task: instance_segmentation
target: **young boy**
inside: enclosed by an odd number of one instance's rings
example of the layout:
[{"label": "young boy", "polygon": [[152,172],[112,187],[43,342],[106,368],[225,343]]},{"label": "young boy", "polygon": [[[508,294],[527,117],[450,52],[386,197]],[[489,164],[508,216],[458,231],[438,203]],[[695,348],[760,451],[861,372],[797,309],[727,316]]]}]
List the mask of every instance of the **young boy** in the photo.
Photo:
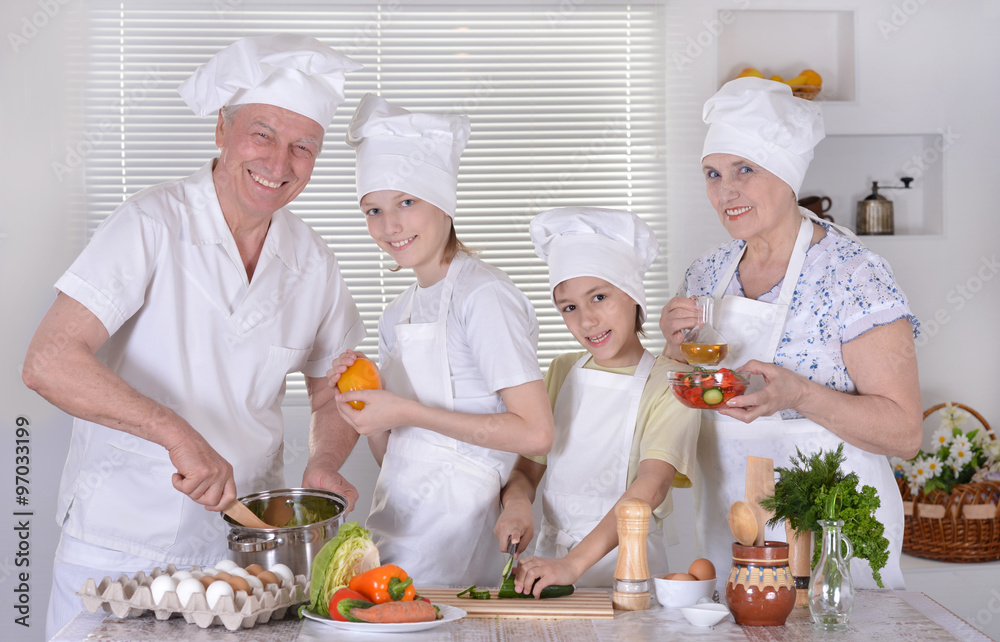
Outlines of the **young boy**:
[{"label": "young boy", "polygon": [[545,212],[534,218],[529,227],[537,255],[548,263],[551,296],[571,333],[588,351],[561,355],[552,361],[544,380],[553,407],[556,435],[549,457],[520,457],[500,496],[503,510],[494,531],[503,550],[509,541],[518,543],[518,552],[524,551],[533,534],[532,503],[542,475],[549,471],[543,491],[543,518],[534,556],[519,558],[515,589],[532,588],[536,596],[549,584],[610,587],[617,558],[612,552],[618,545],[614,505],[625,496],[644,499],[654,511],[646,549],[652,575],[661,577],[668,570],[661,521],[673,508],[668,494],[672,485],[690,487],[687,475],[694,464],[700,417],[698,411],[683,406],[671,394],[666,379],[669,360],[651,355],[642,345],[639,337],[647,313],[642,278],[657,255],[656,239],[650,227],[631,212],[569,206]]}]

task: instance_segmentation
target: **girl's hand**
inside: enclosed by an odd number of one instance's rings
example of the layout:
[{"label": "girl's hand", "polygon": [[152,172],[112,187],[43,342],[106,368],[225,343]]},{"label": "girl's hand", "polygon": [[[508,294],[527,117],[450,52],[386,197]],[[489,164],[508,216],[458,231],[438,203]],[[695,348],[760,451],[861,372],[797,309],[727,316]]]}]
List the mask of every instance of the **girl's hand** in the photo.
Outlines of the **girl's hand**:
[{"label": "girl's hand", "polygon": [[515,558],[519,557],[527,547],[533,536],[534,521],[531,506],[527,501],[511,501],[503,509],[494,528],[494,533],[499,543],[501,552],[507,553],[507,541],[517,543]]},{"label": "girl's hand", "polygon": [[351,350],[348,350],[333,360],[331,367],[326,374],[328,378],[328,387],[337,389],[337,383],[345,370],[350,366],[359,358],[366,357],[363,353]]},{"label": "girl's hand", "polygon": [[662,310],[659,325],[666,342],[663,355],[680,362],[687,362],[680,350],[680,346],[683,340],[685,331],[695,326],[698,321],[697,305],[694,297],[687,298],[683,297],[674,297],[668,301]]},{"label": "girl's hand", "polygon": [[807,393],[810,382],[805,378],[789,370],[777,365],[756,360],[751,360],[736,370],[741,373],[762,375],[765,381],[765,386],[756,392],[735,397],[728,401],[725,408],[719,408],[719,413],[747,423],[751,422],[761,416],[768,416],[785,409],[797,409],[801,401]]},{"label": "girl's hand", "polygon": [[[406,399],[386,390],[356,390],[337,394],[335,398],[340,415],[361,435],[373,435],[401,426],[412,425],[411,417],[417,402]],[[361,410],[356,410],[346,402],[357,401],[365,404]]]},{"label": "girl's hand", "polygon": [[578,569],[572,560],[568,557],[557,559],[537,557],[527,557],[519,560],[515,580],[515,591],[522,592],[524,587],[532,587],[532,593],[536,598],[540,598],[541,590],[551,585],[569,585],[575,583],[582,575],[585,569]]}]

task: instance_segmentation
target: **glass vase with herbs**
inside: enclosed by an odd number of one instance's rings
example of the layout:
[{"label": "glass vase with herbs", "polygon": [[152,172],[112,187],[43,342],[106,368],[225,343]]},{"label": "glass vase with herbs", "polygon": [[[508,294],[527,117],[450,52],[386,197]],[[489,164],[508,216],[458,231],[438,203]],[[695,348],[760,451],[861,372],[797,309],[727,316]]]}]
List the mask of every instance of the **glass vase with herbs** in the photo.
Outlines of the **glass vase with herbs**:
[{"label": "glass vase with herbs", "polygon": [[[881,503],[875,488],[868,485],[860,487],[857,473],[845,473],[839,468],[845,459],[842,442],[835,451],[820,451],[807,455],[797,449],[797,454],[791,458],[789,467],[775,468],[780,477],[775,483],[774,495],[761,500],[761,506],[774,514],[767,524],[775,526],[784,521],[795,531],[800,533],[823,532],[821,520],[843,521],[841,533],[853,543],[853,557],[867,560],[877,586],[884,587],[879,571],[887,564],[889,541],[884,535],[884,525],[876,519],[875,513]],[[818,535],[815,539],[811,565],[814,569],[821,555],[823,539]]]}]

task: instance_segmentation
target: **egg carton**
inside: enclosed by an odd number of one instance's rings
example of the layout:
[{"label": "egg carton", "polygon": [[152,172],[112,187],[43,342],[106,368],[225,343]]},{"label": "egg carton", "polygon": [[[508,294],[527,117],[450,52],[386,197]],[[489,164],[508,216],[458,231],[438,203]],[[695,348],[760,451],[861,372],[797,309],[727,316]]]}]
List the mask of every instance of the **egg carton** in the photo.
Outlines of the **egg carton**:
[{"label": "egg carton", "polygon": [[[178,569],[170,563],[165,570],[155,567],[148,576],[140,570],[133,578],[124,573],[116,581],[106,576],[99,584],[92,578],[87,579],[78,594],[82,597],[85,608],[92,614],[101,608],[120,618],[137,617],[151,610],[159,621],[181,614],[188,624],[195,623],[202,629],[219,624],[232,631],[265,623],[272,619],[283,619],[292,605],[308,602],[308,581],[305,575],[296,575],[293,582],[283,581],[280,588],[275,583],[263,588],[254,588],[249,592],[237,591],[234,596],[223,595],[210,610],[205,593],[194,593],[183,607],[175,591],[166,591],[158,604],[153,601],[150,585],[154,579],[164,573],[172,575]],[[202,571],[201,567],[193,566],[190,571]]]}]

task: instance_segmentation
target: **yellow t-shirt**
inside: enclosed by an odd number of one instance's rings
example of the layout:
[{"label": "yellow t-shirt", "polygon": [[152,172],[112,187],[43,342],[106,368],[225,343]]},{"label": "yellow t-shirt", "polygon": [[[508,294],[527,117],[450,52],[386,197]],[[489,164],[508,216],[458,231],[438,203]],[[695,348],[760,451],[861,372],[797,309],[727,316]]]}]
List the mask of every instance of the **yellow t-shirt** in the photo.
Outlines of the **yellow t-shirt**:
[{"label": "yellow t-shirt", "polygon": [[[636,478],[639,462],[646,459],[662,460],[674,466],[677,472],[670,488],[691,488],[690,478],[696,459],[696,450],[700,427],[701,412],[685,406],[678,401],[669,388],[667,372],[675,367],[676,363],[662,355],[657,357],[641,396],[630,454],[626,484],[630,485]],[[544,378],[551,405],[554,409],[556,401],[564,380],[573,366],[586,353],[576,352],[559,355],[550,364]],[[607,368],[598,366],[591,359],[582,367],[618,374],[632,376],[637,366]],[[672,512],[672,500],[669,492],[663,502],[652,513],[661,520]],[[547,464],[547,456],[532,456],[527,458],[542,464]],[[566,427],[555,425],[557,431]]]}]

